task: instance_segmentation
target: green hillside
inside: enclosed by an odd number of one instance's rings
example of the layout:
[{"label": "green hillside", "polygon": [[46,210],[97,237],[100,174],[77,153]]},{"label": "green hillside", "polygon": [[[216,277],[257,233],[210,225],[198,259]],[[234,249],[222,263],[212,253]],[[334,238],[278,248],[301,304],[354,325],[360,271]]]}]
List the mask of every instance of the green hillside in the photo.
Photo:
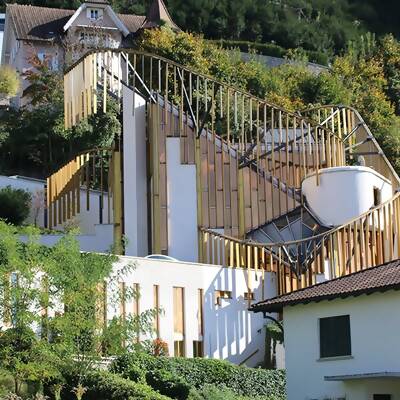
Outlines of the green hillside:
[{"label": "green hillside", "polygon": [[[340,52],[348,42],[366,31],[374,32],[378,34],[392,33],[396,36],[400,37],[400,26],[397,21],[400,10],[400,2],[396,0],[385,0],[384,2],[376,0],[169,0],[165,0],[176,23],[185,30],[204,34],[205,38],[240,40],[265,43],[274,43],[285,48],[294,48],[301,47],[305,49],[330,54]],[[111,0],[113,7],[120,12],[144,13],[150,0]],[[80,0],[12,0],[8,2],[29,3],[35,5],[70,8],[75,8],[80,4]],[[0,0],[0,8],[4,9],[6,0]]]}]

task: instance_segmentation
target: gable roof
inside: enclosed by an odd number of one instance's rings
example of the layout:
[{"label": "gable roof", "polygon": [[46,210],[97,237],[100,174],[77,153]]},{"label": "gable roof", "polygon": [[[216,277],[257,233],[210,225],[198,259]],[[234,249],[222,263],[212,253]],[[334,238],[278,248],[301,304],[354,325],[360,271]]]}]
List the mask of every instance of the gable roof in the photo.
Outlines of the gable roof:
[{"label": "gable roof", "polygon": [[160,21],[165,23],[175,30],[180,30],[180,28],[174,23],[163,0],[154,0],[150,7],[146,17],[146,19],[143,25],[143,28],[152,28],[160,26]]},{"label": "gable roof", "polygon": [[[106,6],[102,9],[106,12],[117,27],[123,34],[125,37],[129,35],[130,32],[118,16],[113,10],[107,3],[101,3],[101,4]],[[81,4],[79,8],[76,10],[74,14],[65,25],[63,28],[64,31],[66,31],[70,28],[73,23],[79,16],[83,11],[87,9],[89,3],[90,4],[94,4],[93,2],[90,3],[86,2]],[[100,4],[100,3],[96,3],[96,4]]]},{"label": "gable roof", "polygon": [[255,312],[280,312],[284,307],[315,302],[340,298],[344,298],[377,292],[382,292],[390,290],[400,290],[400,259],[374,267],[359,271],[349,275],[331,280],[302,289],[254,304],[250,309]]},{"label": "gable roof", "polygon": [[65,24],[75,12],[74,10],[59,9],[44,7],[38,7],[29,5],[7,4],[6,13],[9,17],[12,23],[17,39],[34,40],[51,40],[62,33],[62,28]]},{"label": "gable roof", "polygon": [[[77,11],[71,10],[15,4],[7,4],[6,13],[9,17],[14,28],[17,39],[22,40],[41,40],[50,41],[58,37],[64,33],[63,28]],[[130,33],[135,33],[142,27],[147,17],[130,14],[115,14]],[[96,0],[97,3],[104,0]],[[92,3],[96,2],[93,0]]]}]

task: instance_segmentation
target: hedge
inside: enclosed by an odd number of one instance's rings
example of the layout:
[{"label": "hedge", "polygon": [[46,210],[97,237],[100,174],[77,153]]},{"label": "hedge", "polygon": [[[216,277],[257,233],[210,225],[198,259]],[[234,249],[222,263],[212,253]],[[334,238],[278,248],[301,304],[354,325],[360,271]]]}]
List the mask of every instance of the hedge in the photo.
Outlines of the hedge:
[{"label": "hedge", "polygon": [[[234,40],[230,40],[220,39],[218,40],[208,40],[208,41],[221,46],[221,47],[226,49],[237,48],[241,51],[247,53],[253,50],[260,54],[272,57],[284,58],[288,54],[288,50],[278,45],[271,43],[262,43],[246,41]],[[309,61],[315,63],[326,66],[330,62],[330,57],[326,53],[312,50],[301,49],[307,56]]]},{"label": "hedge", "polygon": [[[96,371],[88,374],[82,378],[82,385],[87,388],[87,392],[83,395],[85,400],[125,400],[132,399],[139,400],[169,400],[171,399],[157,392],[147,385],[142,383],[137,383],[112,373],[105,371]],[[67,383],[63,389],[62,399],[69,400],[75,399],[75,396],[71,392],[72,388],[78,384],[76,376],[70,376],[66,377]]]},{"label": "hedge", "polygon": [[157,357],[150,356],[142,353],[134,353],[117,358],[111,367],[112,371],[122,374],[126,378],[130,378],[130,370],[139,368],[148,372],[161,370],[166,371],[180,378],[189,385],[197,389],[201,389],[206,385],[212,385],[224,387],[231,390],[238,395],[251,397],[264,396],[268,396],[280,399],[285,399],[285,372],[282,370],[267,370],[259,368],[252,368],[237,366],[225,361],[197,358],[193,359],[179,358]]}]

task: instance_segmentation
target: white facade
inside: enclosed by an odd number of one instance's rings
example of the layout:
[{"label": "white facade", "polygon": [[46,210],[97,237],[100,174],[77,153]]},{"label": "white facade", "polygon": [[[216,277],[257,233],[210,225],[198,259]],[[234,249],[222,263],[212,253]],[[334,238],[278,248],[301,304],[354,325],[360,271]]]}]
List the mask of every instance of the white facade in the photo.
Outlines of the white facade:
[{"label": "white facade", "polygon": [[133,91],[124,86],[123,91],[123,137],[124,165],[123,169],[124,173],[124,212],[125,222],[125,236],[127,239],[127,245],[125,251],[126,255],[143,256],[148,255],[148,228],[147,185],[146,134],[146,101],[138,94],[133,95]]},{"label": "white facade", "polygon": [[[261,363],[264,357],[265,327],[265,322],[262,315],[253,313],[248,311],[249,303],[243,296],[248,292],[247,271],[242,269],[223,268],[218,266],[184,262],[178,262],[130,257],[121,257],[116,269],[128,263],[135,263],[136,269],[126,277],[122,278],[128,288],[135,283],[139,285],[140,292],[139,307],[141,312],[155,307],[154,300],[154,285],[158,285],[159,295],[159,303],[163,311],[160,317],[160,338],[168,343],[170,355],[174,355],[174,341],[184,339],[186,357],[193,357],[193,341],[203,341],[205,357],[223,359],[239,364],[246,360],[250,356],[245,365],[255,366]],[[266,273],[263,281],[261,272],[250,271],[250,279],[253,284],[254,302],[260,301],[264,298],[275,296],[274,274]],[[184,332],[183,337],[174,331],[174,321],[173,288],[184,288]],[[220,306],[216,304],[216,290],[230,291],[231,299],[221,299]],[[201,330],[199,292],[200,288],[203,292],[203,336]],[[119,309],[108,308],[108,319],[119,314]],[[126,304],[126,310],[134,310],[133,304]]]},{"label": "white facade", "polygon": [[[324,400],[328,399],[365,400],[373,400],[373,394],[392,394],[391,400],[400,400],[400,377],[354,379],[339,381],[326,381],[324,377],[354,375],[390,373],[395,375],[400,373],[400,350],[398,333],[400,326],[400,315],[399,311],[400,291],[389,291],[384,293],[378,293],[356,297],[285,307],[283,312],[284,318],[286,364],[287,376],[287,390],[288,400]],[[326,358],[320,361],[319,346],[319,318],[350,315],[351,344],[352,352],[351,357]]]},{"label": "white facade", "polygon": [[344,167],[327,168],[319,171],[320,181],[318,186],[315,173],[311,174],[304,179],[302,183],[302,192],[306,199],[309,208],[324,226],[339,226],[361,215],[378,204],[374,204],[374,196],[378,197],[380,203],[387,201],[392,197],[392,186],[390,181],[369,167],[355,166],[342,166]]}]

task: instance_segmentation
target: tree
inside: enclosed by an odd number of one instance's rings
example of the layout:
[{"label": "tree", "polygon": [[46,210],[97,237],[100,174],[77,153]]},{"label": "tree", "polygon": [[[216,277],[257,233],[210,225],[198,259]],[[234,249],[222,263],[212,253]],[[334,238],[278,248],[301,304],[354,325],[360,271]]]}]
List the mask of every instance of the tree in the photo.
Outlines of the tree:
[{"label": "tree", "polygon": [[[0,169],[7,174],[23,174],[41,178],[45,178],[80,152],[91,148],[102,147],[110,147],[115,139],[120,133],[119,107],[116,101],[108,99],[107,113],[103,113],[99,104],[99,113],[90,117],[88,121],[83,121],[72,129],[64,129],[64,107],[62,74],[50,69],[48,60],[40,60],[37,56],[33,56],[30,61],[33,68],[25,73],[24,77],[29,84],[26,94],[30,101],[28,105],[17,110],[12,110],[0,116]],[[2,133],[4,138],[1,145]]]},{"label": "tree", "polygon": [[29,215],[31,202],[31,193],[22,189],[15,189],[10,186],[8,186],[0,189],[0,219],[3,219],[9,223],[16,225],[21,225],[26,219]]},{"label": "tree", "polygon": [[[112,325],[106,324],[104,312],[105,302],[103,287],[107,283],[107,307],[119,308],[121,302],[139,294],[132,289],[119,290],[119,284],[127,273],[133,270],[136,265],[130,264],[120,268],[113,268],[117,256],[80,252],[78,243],[73,233],[66,234],[54,247],[49,248],[39,245],[39,230],[28,226],[25,231],[28,240],[21,243],[17,229],[0,221],[0,316],[0,320],[11,328],[0,334],[0,366],[11,372],[15,378],[17,392],[24,381],[59,384],[64,370],[82,378],[100,358],[104,349],[107,355],[120,354],[137,346],[137,333],[149,335],[153,332],[153,320],[156,310],[150,310],[134,317],[117,317]],[[110,328],[113,336],[108,335]],[[117,329],[113,328],[116,321]]]},{"label": "tree", "polygon": [[0,67],[0,97],[7,98],[16,96],[20,88],[20,81],[19,76],[16,70],[9,66],[4,65]]}]

